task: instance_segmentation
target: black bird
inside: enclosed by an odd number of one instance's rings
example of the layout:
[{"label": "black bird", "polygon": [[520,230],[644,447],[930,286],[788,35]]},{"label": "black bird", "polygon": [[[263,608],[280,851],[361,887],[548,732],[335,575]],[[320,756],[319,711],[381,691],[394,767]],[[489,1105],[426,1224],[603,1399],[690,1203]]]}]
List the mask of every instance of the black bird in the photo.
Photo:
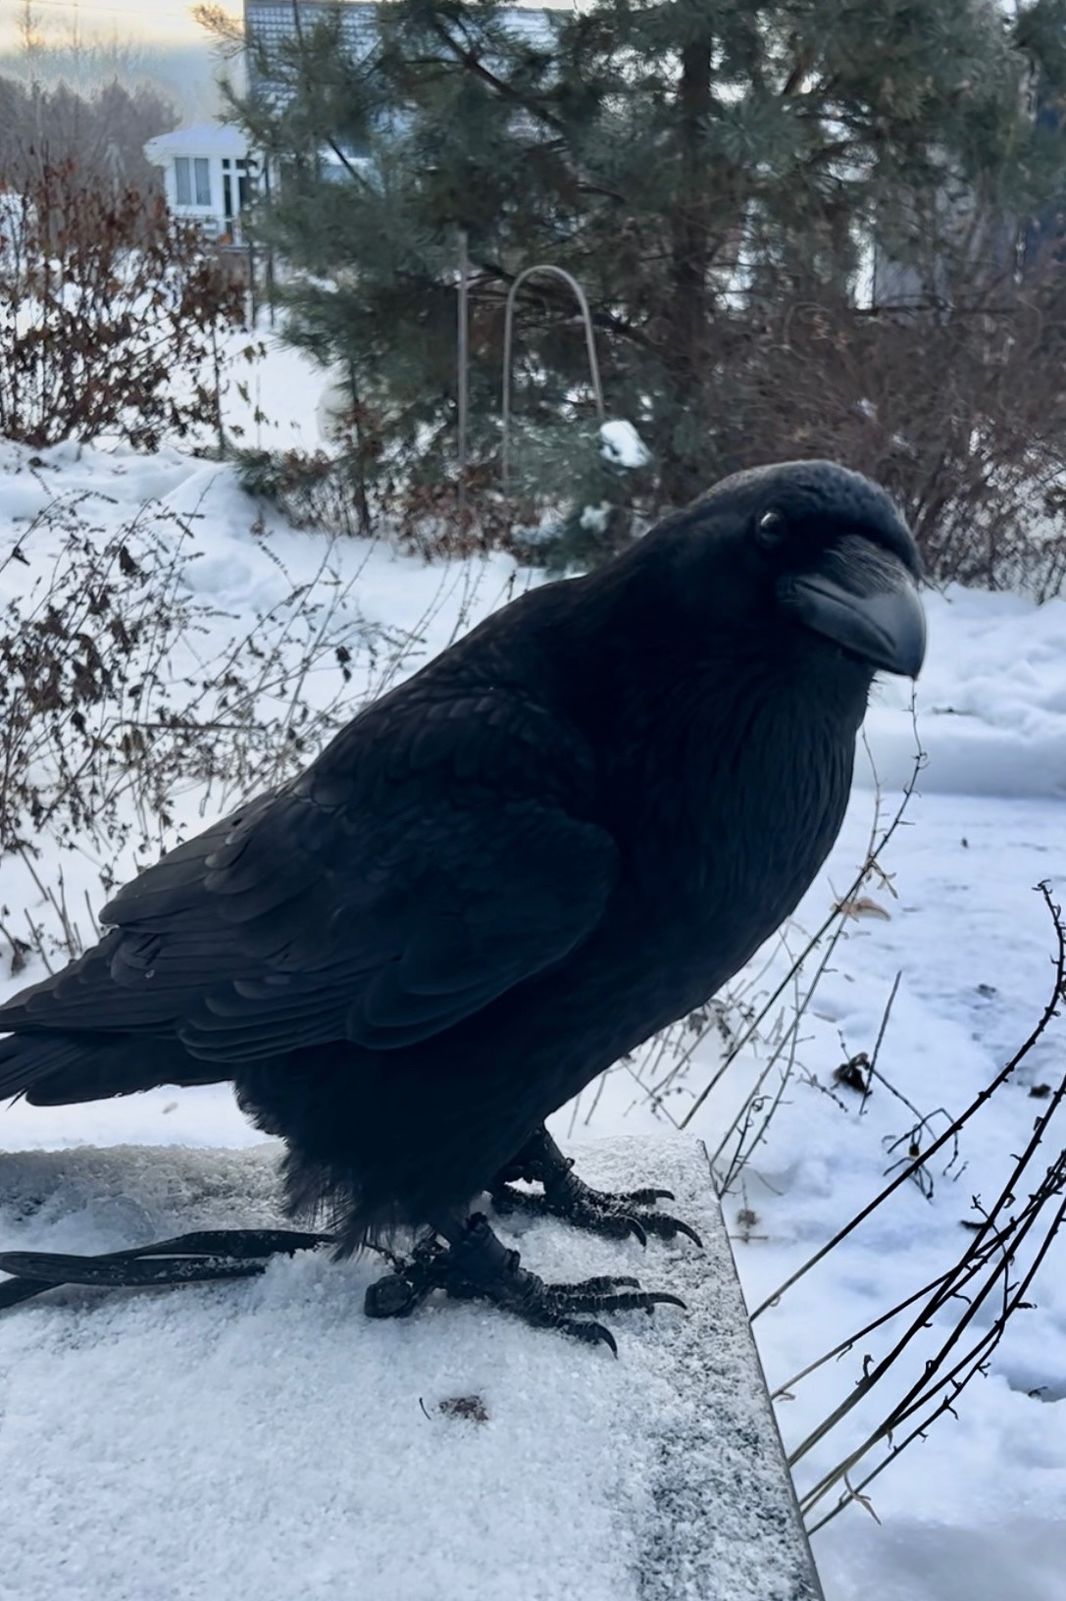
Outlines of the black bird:
[{"label": "black bird", "polygon": [[401,686],[365,708],[300,776],[177,848],[119,892],[102,914],[110,931],[80,959],[0,1008],[0,1093],[52,1105],[156,1087],[229,1080],[256,1125],[285,1139],[288,1197],[294,1212],[323,1207],[337,1220],[343,1249],[356,1249],[403,1225],[427,1231],[410,1261],[367,1298],[376,1315],[406,1312],[434,1285],[491,1299],[534,1322],[610,1342],[606,1329],[579,1315],[673,1298],[641,1293],[632,1278],[551,1287],[520,1265],[470,1205],[484,1191],[518,1205],[511,1178],[540,1179],[543,1206],[588,1227],[670,1234],[683,1226],[652,1209],[664,1191],[604,1197],[578,1181],[544,1129],[544,1119],[625,1053],[709,999],[794,909],[828,853],[845,815],[857,733],[877,669],[917,676],[925,649],[917,551],[905,522],[879,486],[828,461],[765,466],[727,479],[592,575],[541,586],[494,615]]}]

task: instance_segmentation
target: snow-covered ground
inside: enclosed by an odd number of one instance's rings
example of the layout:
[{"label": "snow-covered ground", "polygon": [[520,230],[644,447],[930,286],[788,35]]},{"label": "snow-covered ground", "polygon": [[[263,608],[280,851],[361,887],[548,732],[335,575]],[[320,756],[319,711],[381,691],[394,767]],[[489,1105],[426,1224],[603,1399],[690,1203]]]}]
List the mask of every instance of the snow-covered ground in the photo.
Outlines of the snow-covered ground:
[{"label": "snow-covered ground", "polygon": [[[642,1264],[639,1250],[538,1219],[518,1238],[552,1279],[644,1270],[685,1297],[686,1309],[612,1316],[624,1354],[617,1363],[472,1304],[432,1304],[406,1323],[375,1323],[361,1315],[362,1295],[383,1269],[374,1259],[335,1265],[322,1256],[275,1260],[263,1279],[154,1296],[65,1291],[0,1324],[0,1470],[7,1520],[19,1534],[4,1564],[4,1594],[24,1601],[213,1599],[294,1601],[496,1601],[504,1595],[527,1601],[677,1601],[814,1601],[809,1566],[709,1176],[697,1141],[663,1137],[595,1142],[581,1153],[582,1169],[601,1187],[624,1188],[635,1172],[672,1190],[705,1241],[703,1253],[682,1239]],[[10,1156],[0,1171],[0,1228],[32,1248],[100,1251],[203,1226],[283,1224],[271,1151],[215,1152],[127,1148]]]},{"label": "snow-covered ground", "polygon": [[[924,1114],[961,1111],[1027,1034],[1047,998],[1053,930],[1033,885],[1045,878],[1066,889],[1066,602],[1036,608],[1012,596],[952,592],[929,596],[930,651],[917,699],[917,730],[929,761],[882,864],[892,881],[864,891],[888,914],[851,921],[801,1028],[794,1071],[768,1131],[724,1201],[748,1302],[756,1306],[875,1193],[892,1158],[885,1145],[908,1133],[915,1115],[882,1083],[865,1104],[831,1077],[845,1057],[872,1050],[897,973],[901,975],[877,1064],[896,1091]],[[436,568],[376,546],[290,530],[245,498],[229,470],[167,449],[149,458],[65,447],[38,455],[0,444],[0,560],[15,541],[25,559],[0,567],[0,604],[18,596],[23,607],[63,553],[68,511],[34,523],[47,503],[77,504],[87,540],[101,542],[139,518],[132,547],[151,530],[180,550],[182,595],[203,610],[173,646],[171,706],[191,705],[195,661],[213,662],[251,630],[265,628],[281,663],[314,657],[300,693],[311,714],[342,715],[345,703],[406,673],[531,579],[502,557]],[[1018,1314],[983,1380],[872,1486],[873,1516],[851,1505],[814,1544],[829,1601],[1063,1601],[1066,1560],[1066,1240],[1045,1261],[1032,1310]],[[956,1259],[974,1194],[990,1200],[1043,1105],[1029,1090],[1062,1074],[1062,1022],[968,1130],[958,1161],[927,1199],[910,1183],[755,1324],[770,1383],[775,1386]],[[0,1140],[7,1149],[126,1143],[242,1147],[256,1139],[223,1090],[208,1089],[77,1108],[5,1110]],[[660,1130],[682,1120],[722,1058],[710,1035],[677,1073],[674,1055],[651,1050],[555,1119],[560,1138]],[[862,755],[853,804],[837,848],[787,938],[794,950],[847,887],[867,851],[876,797],[871,765]],[[894,682],[879,689],[866,726],[887,816],[914,763],[915,737],[907,691]],[[777,1409],[786,1443],[796,1444],[853,1387],[865,1356],[885,1349],[879,1336],[805,1381]],[[59,853],[43,837],[34,870],[48,888],[62,869],[66,903],[84,933],[110,863],[107,841],[83,839]],[[715,1149],[767,1056],[764,1039],[743,1053],[689,1125]],[[54,931],[58,922],[24,860],[0,862],[0,918],[21,938],[29,920]],[[277,383],[258,405],[282,420],[264,442],[315,444],[312,382],[284,375],[294,406],[278,410]],[[155,844],[217,812],[227,785],[185,778]],[[800,1493],[860,1437],[852,1418],[796,1469]],[[781,946],[759,958],[737,988],[748,1003],[767,993],[787,964]],[[284,727],[287,688],[255,679],[256,704],[273,727]],[[876,1420],[903,1380],[890,1378],[890,1393],[859,1408],[859,1419]],[[120,875],[137,863],[139,830],[116,856]],[[172,1335],[182,1308],[176,1295],[165,1313]],[[36,955],[9,990],[43,970]],[[89,1575],[77,1593],[96,1601]],[[672,1073],[665,1096],[647,1093]]]}]

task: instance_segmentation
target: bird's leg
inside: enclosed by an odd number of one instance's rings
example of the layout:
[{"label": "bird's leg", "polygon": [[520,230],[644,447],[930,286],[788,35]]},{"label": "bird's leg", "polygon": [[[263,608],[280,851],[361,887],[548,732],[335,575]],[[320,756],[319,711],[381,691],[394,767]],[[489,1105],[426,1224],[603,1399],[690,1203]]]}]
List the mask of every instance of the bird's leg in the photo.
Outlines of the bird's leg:
[{"label": "bird's leg", "polygon": [[438,1221],[432,1233],[420,1241],[408,1263],[399,1263],[394,1274],[369,1286],[364,1308],[371,1317],[407,1316],[435,1289],[440,1288],[454,1298],[486,1300],[535,1327],[559,1330],[587,1343],[605,1343],[617,1355],[616,1341],[608,1329],[596,1320],[594,1314],[637,1309],[652,1312],[657,1304],[670,1304],[684,1308],[684,1302],[670,1293],[642,1291],[635,1277],[600,1276],[576,1283],[549,1285],[520,1264],[519,1254],[499,1241],[483,1214],[474,1214],[468,1218],[446,1217]]},{"label": "bird's leg", "polygon": [[[702,1245],[699,1235],[686,1223],[654,1208],[657,1201],[674,1199],[671,1191],[649,1188],[617,1193],[600,1192],[590,1187],[573,1173],[573,1161],[565,1156],[542,1125],[497,1177],[490,1189],[495,1209],[502,1213],[515,1210],[558,1216],[581,1228],[613,1237],[634,1236],[644,1245],[649,1233],[668,1239],[681,1234]],[[518,1179],[541,1183],[544,1193],[534,1194],[514,1188],[512,1181]]]}]

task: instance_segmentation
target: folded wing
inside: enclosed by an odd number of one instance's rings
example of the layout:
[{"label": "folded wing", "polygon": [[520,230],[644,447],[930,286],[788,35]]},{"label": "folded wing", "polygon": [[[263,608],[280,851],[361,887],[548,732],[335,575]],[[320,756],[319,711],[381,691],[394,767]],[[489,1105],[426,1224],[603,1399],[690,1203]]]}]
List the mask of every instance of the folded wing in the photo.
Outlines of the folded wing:
[{"label": "folded wing", "polygon": [[26,991],[0,1010],[0,1030],[53,1035],[133,1034],[176,1040],[190,1057],[220,1069],[340,1039],[382,1052],[418,1043],[463,1021],[524,980],[560,961],[596,928],[617,877],[616,849],[608,833],[582,816],[589,773],[573,735],[504,695],[417,707],[373,730],[354,724],[300,781],[260,800],[172,852],[121,891],[102,914],[111,928],[99,945],[57,976]]}]

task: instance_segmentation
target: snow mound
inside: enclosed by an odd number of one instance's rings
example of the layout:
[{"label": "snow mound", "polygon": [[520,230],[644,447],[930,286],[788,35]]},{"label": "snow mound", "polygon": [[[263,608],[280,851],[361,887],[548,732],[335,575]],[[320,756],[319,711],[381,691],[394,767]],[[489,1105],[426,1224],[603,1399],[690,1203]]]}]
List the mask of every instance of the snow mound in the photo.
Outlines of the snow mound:
[{"label": "snow mound", "polygon": [[344,372],[338,369],[327,381],[322,390],[315,409],[315,417],[319,435],[322,440],[329,443],[340,443],[350,434],[353,402],[351,384]]},{"label": "snow mound", "polygon": [[651,460],[651,453],[632,423],[623,419],[605,421],[600,428],[601,447],[602,455],[614,465],[624,468],[641,468]]},{"label": "snow mound", "polygon": [[[1058,797],[1066,794],[1066,600],[1055,600],[1038,607],[1020,596],[950,587],[945,593],[925,595],[930,641],[917,692],[918,732],[928,760],[920,783],[924,793]],[[915,740],[910,707],[910,684],[903,680],[883,678],[875,688],[866,727],[880,779],[888,789],[901,787],[913,766]],[[857,781],[869,784],[869,766],[858,763]]]},{"label": "snow mound", "polygon": [[[104,540],[135,519],[181,518],[185,527],[186,588],[231,610],[236,627],[279,602],[294,582],[308,582],[320,599],[335,575],[340,603],[367,625],[409,632],[416,645],[393,678],[404,677],[509,598],[544,578],[501,553],[433,565],[400,555],[384,542],[329,538],[290,528],[280,516],[245,493],[233,468],[167,448],[144,457],[123,446],[109,451],[68,444],[34,454],[0,440],[0,560],[21,538],[30,566],[9,562],[0,574],[0,600],[19,593],[57,557],[56,539],[34,523],[51,503],[61,501],[73,510],[85,500],[88,538]],[[926,592],[930,644],[917,692],[918,739],[928,758],[920,784],[925,793],[1055,797],[1066,795],[1066,599],[1039,606],[1020,596],[949,587],[944,593]],[[882,788],[901,789],[912,772],[916,747],[909,681],[885,676],[874,685],[865,730]],[[647,450],[630,422],[612,419],[601,428],[603,454],[622,468],[643,465]],[[320,394],[324,428],[339,392],[335,383]],[[875,776],[861,754],[855,770],[859,787],[870,788]],[[589,506],[582,519],[590,529],[603,519],[604,507]],[[314,401],[297,385],[293,392],[305,411],[314,412]]]},{"label": "snow mound", "polygon": [[[371,1323],[361,1313],[364,1290],[381,1268],[307,1255],[275,1262],[260,1280],[150,1292],[55,1291],[0,1320],[0,1468],[8,1526],[19,1531],[5,1556],[4,1594],[17,1601],[100,1596],[156,1601],[211,1595],[289,1601],[364,1595],[370,1601],[496,1601],[505,1594],[531,1601],[661,1601],[684,1595],[707,1601],[800,1601],[817,1595],[705,1161],[695,1143],[618,1139],[585,1150],[581,1169],[600,1185],[667,1184],[708,1241],[705,1255],[686,1244],[647,1252],[538,1222],[522,1241],[529,1263],[556,1280],[626,1270],[680,1290],[691,1310],[614,1317],[621,1359],[525,1327],[490,1309],[442,1301],[403,1323]],[[101,1250],[207,1225],[266,1224],[279,1220],[272,1146],[238,1153],[129,1148],[15,1155],[0,1160],[0,1242],[7,1248]]]}]

